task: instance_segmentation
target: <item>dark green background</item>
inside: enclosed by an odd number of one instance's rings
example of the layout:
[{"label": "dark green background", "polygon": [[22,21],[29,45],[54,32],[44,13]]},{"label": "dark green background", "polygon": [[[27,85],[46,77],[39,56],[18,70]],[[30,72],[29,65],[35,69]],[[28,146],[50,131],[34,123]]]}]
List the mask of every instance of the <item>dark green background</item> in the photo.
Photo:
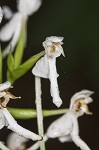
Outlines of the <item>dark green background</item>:
[{"label": "dark green background", "polygon": [[[29,18],[28,25],[28,36],[27,47],[25,51],[24,60],[28,59],[32,55],[43,50],[42,43],[47,36],[55,35],[64,37],[64,43],[63,47],[65,52],[66,58],[61,57],[57,59],[57,68],[60,75],[58,79],[59,83],[60,93],[61,97],[63,100],[63,104],[61,108],[68,107],[70,98],[74,93],[79,91],[83,89],[87,89],[91,90],[95,92],[94,96],[93,94],[94,103],[89,106],[93,113],[93,116],[85,116],[79,119],[80,125],[80,134],[82,139],[86,141],[92,150],[98,150],[99,148],[99,105],[99,94],[98,96],[99,90],[99,2],[95,0],[82,0],[84,1],[78,0],[43,0],[43,3],[39,11]],[[15,83],[15,87],[13,93],[17,94],[22,96],[22,100],[19,102],[14,101],[9,103],[10,106],[19,107],[23,107],[28,108],[33,106],[35,109],[34,94],[34,78],[30,71],[22,78]],[[42,80],[43,100],[43,108],[51,109],[52,108],[56,108],[52,102],[51,103],[51,98],[49,92],[49,81],[44,79]],[[80,150],[72,143],[66,143],[62,144],[56,140],[49,140],[47,144],[47,150],[53,149],[62,150],[66,149],[71,150]],[[17,120],[21,124],[25,127],[35,131],[36,119],[34,119],[34,124],[32,120],[24,121]],[[0,5],[8,5],[16,12],[16,5],[15,0],[0,0]],[[53,118],[48,118],[44,120],[45,126],[45,131],[48,126],[56,117],[51,117]],[[3,141],[5,131],[4,128],[1,132],[2,138]],[[2,24],[4,24],[4,20]]]}]

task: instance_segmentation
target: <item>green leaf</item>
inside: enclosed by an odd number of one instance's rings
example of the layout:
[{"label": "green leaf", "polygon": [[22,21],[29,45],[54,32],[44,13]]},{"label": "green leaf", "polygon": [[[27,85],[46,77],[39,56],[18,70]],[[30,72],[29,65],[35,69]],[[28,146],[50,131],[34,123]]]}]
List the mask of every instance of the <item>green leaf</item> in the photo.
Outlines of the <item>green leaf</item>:
[{"label": "green leaf", "polygon": [[2,83],[2,57],[1,46],[0,47],[0,83]]},{"label": "green leaf", "polygon": [[17,46],[15,50],[14,57],[14,67],[15,69],[21,64],[23,56],[24,51],[25,37],[25,23],[23,22],[21,31],[19,40]]},{"label": "green leaf", "polygon": [[10,49],[9,54],[7,60],[8,71],[9,70],[11,73],[14,69],[14,60],[13,55],[11,50]]},{"label": "green leaf", "polygon": [[13,70],[12,75],[11,77],[10,75],[10,79],[11,83],[13,83],[18,79],[24,75],[25,73],[31,69],[38,59],[44,55],[44,51],[41,52],[31,57],[25,62],[16,69]]},{"label": "green leaf", "polygon": [[10,48],[9,54],[7,60],[7,64],[8,68],[7,73],[7,80],[11,82],[12,83],[13,78],[12,73],[14,69],[14,60],[11,49]]},{"label": "green leaf", "polygon": [[[10,112],[14,117],[14,118],[19,119],[26,119],[24,120],[28,119],[35,118],[37,117],[37,111],[35,109],[31,109],[19,108],[12,108],[8,107],[8,109]],[[48,117],[57,115],[61,115],[67,113],[68,111],[68,109],[53,109],[55,110],[51,109],[53,110],[43,110],[43,117]]]}]

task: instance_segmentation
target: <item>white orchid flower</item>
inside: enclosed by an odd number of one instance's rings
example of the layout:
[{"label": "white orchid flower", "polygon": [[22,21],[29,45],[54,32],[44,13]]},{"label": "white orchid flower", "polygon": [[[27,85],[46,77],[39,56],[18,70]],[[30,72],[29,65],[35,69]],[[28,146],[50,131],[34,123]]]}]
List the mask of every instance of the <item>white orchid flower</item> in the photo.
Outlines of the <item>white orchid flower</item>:
[{"label": "white orchid flower", "polygon": [[0,6],[0,23],[1,23],[3,16],[3,11]]},{"label": "white orchid flower", "polygon": [[61,45],[63,44],[63,37],[60,37],[53,36],[46,38],[46,39],[43,43],[43,45],[45,49],[45,53],[44,57],[43,57],[37,62],[32,71],[32,73],[36,76],[44,78],[48,78],[50,81],[51,86],[50,89],[51,95],[53,98],[53,103],[58,107],[60,107],[62,103],[62,101],[59,95],[59,92],[57,78],[58,76],[56,66],[56,58],[60,56],[62,54],[64,55],[63,49]]},{"label": "white orchid flower", "polygon": [[13,99],[19,98],[21,97],[16,97],[9,92],[8,91],[9,88],[11,88],[11,83],[8,81],[2,84],[0,84],[0,129],[1,129],[5,126],[9,129],[18,134],[19,134],[19,135],[32,140],[34,141],[38,140],[42,140],[42,137],[24,128],[19,125],[18,124],[14,118],[12,116],[7,109],[8,108],[5,108],[7,104],[11,97]]},{"label": "white orchid flower", "polygon": [[[79,147],[80,147],[81,150],[91,150],[87,145],[79,136],[79,132],[78,117],[82,116],[84,113],[89,114],[93,114],[91,113],[90,113],[88,108],[87,104],[91,103],[93,101],[91,97],[90,96],[94,93],[92,92],[87,90],[83,90],[79,92],[74,95],[71,99],[70,107],[68,112],[58,119],[51,124],[48,129],[44,137],[45,142],[46,141],[50,138],[58,138],[60,142],[67,142],[72,141]],[[37,143],[35,144],[27,150],[35,150],[39,148],[39,144]]]},{"label": "white orchid flower", "polygon": [[4,12],[5,18],[10,19],[11,17],[11,19],[6,25],[1,28],[0,35],[0,40],[4,42],[11,40],[8,46],[7,46],[3,52],[3,57],[6,57],[9,52],[10,46],[11,44],[12,48],[12,52],[13,51],[19,39],[20,34],[21,32],[22,24],[24,21],[25,33],[25,40],[26,38],[26,34],[27,36],[26,30],[28,29],[26,29],[28,17],[37,11],[41,5],[42,1],[40,0],[17,0],[17,7],[18,11],[15,13],[12,12],[9,7],[5,6],[4,8]]},{"label": "white orchid flower", "polygon": [[29,140],[24,137],[20,136],[17,134],[13,132],[11,132],[9,136],[7,138],[7,147],[11,150],[25,150],[26,148],[26,142],[29,142],[27,141]]}]

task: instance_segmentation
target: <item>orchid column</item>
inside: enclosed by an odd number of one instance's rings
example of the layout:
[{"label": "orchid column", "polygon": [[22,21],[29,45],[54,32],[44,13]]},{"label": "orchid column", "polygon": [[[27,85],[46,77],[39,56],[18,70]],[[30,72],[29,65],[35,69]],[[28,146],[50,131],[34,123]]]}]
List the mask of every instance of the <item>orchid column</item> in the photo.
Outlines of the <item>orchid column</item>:
[{"label": "orchid column", "polygon": [[[43,136],[44,129],[43,124],[43,116],[42,111],[41,94],[41,77],[44,78],[49,78],[51,86],[50,91],[53,98],[53,103],[58,107],[60,107],[62,103],[62,101],[59,95],[59,91],[58,87],[57,78],[58,76],[56,66],[56,58],[60,56],[62,54],[64,55],[63,49],[61,45],[64,43],[62,43],[63,37],[60,37],[52,36],[47,38],[46,39],[43,43],[43,45],[45,49],[45,53],[44,57],[41,58],[36,64],[32,71],[32,72],[35,76],[35,84],[36,100],[37,115],[38,125],[38,130],[40,135]],[[43,140],[41,143],[40,141],[40,146],[41,150],[44,150],[45,148]]]}]

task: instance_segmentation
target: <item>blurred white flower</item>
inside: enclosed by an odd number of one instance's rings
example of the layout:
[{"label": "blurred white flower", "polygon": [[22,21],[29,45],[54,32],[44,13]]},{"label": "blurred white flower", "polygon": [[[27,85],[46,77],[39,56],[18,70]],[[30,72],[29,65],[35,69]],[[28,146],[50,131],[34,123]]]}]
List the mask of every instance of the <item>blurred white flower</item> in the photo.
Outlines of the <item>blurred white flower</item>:
[{"label": "blurred white flower", "polygon": [[38,11],[39,7],[40,8],[42,1],[43,0],[24,0],[26,1],[22,0],[17,0],[17,8],[20,13],[26,17],[27,15],[27,17],[31,15],[37,11]]},{"label": "blurred white flower", "polygon": [[[22,24],[24,21],[25,31],[25,40],[26,38],[27,32],[26,34],[27,29],[26,29],[28,17],[37,11],[41,5],[42,1],[43,0],[17,0],[17,7],[18,11],[15,13],[12,12],[8,6],[4,6],[4,12],[5,18],[10,19],[11,17],[11,19],[6,25],[1,28],[0,35],[0,40],[5,42],[6,41],[7,41],[11,40],[8,46],[7,46],[3,52],[3,57],[7,57],[5,56],[9,53],[10,45],[12,46],[12,51],[13,51],[19,39],[19,38],[21,31]],[[26,40],[25,41],[26,43]]]},{"label": "blurred white flower", "polygon": [[[68,142],[72,141],[82,150],[91,150],[87,145],[79,136],[79,130],[78,117],[82,116],[84,113],[89,114],[91,114],[87,105],[93,101],[91,97],[90,97],[93,93],[93,92],[86,90],[82,90],[74,95],[71,99],[69,111],[61,117],[52,123],[49,127],[44,137],[45,141],[46,141],[50,138],[58,138],[60,142]],[[35,150],[39,148],[39,143],[37,143],[27,150]]]},{"label": "blurred white flower", "polygon": [[7,6],[4,6],[2,7],[3,9],[5,19],[9,19],[8,20],[12,18],[13,14],[12,10]]},{"label": "blurred white flower", "polygon": [[45,53],[44,57],[43,57],[37,62],[32,71],[32,73],[36,76],[44,78],[49,78],[51,86],[50,89],[51,95],[53,98],[53,103],[58,107],[60,107],[62,103],[62,101],[59,95],[59,92],[57,78],[58,76],[56,66],[56,58],[60,56],[62,54],[64,55],[63,49],[61,45],[63,44],[62,39],[63,41],[63,37],[62,37],[50,36],[52,37],[47,37],[45,41],[44,40],[43,45],[45,49]]},{"label": "blurred white flower", "polygon": [[1,23],[3,16],[3,11],[0,6],[0,23]]},{"label": "blurred white flower", "polygon": [[29,140],[24,137],[20,136],[17,134],[13,132],[11,132],[9,136],[7,138],[7,147],[11,150],[25,150],[26,148],[26,142],[29,142],[27,141]]},{"label": "blurred white flower", "polygon": [[11,97],[13,99],[19,98],[21,97],[16,97],[9,92],[8,93],[8,89],[11,87],[11,83],[8,81],[2,84],[0,84],[0,129],[1,129],[5,126],[7,126],[7,128],[13,131],[14,132],[15,132],[21,136],[25,137],[26,138],[30,139],[34,141],[38,140],[42,140],[42,137],[24,128],[19,125],[18,124],[6,108],[5,108],[7,104]]}]

